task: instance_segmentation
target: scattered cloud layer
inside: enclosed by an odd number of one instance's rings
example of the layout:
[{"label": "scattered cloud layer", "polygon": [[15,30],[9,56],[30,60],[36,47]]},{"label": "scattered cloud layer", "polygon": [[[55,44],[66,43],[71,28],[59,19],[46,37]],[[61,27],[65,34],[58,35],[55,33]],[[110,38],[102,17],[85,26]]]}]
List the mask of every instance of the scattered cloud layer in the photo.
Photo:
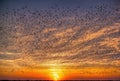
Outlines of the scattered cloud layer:
[{"label": "scattered cloud layer", "polygon": [[[120,12],[117,8],[118,7],[113,8],[109,8],[103,5],[102,6],[98,5],[98,6],[93,8],[93,9],[80,12],[80,9],[78,8],[77,7],[75,11],[71,9],[64,9],[56,10],[59,8],[56,8],[38,11],[30,11],[29,8],[25,7],[24,9],[22,8],[21,12],[17,10],[9,10],[5,12],[3,11],[0,15],[1,19],[3,20],[0,20],[0,33],[0,67],[1,71],[6,72],[11,72],[15,71],[20,70],[23,72],[27,69],[29,70],[34,69],[38,70],[41,69],[48,69],[52,67],[54,67],[58,69],[62,68],[63,69],[79,69],[81,72],[89,74],[90,73],[105,73],[109,74],[109,72],[114,73],[120,73],[120,68],[119,70],[120,64],[120,22],[119,18]],[[84,15],[80,15],[83,14],[84,12]],[[101,11],[101,13],[98,12]],[[92,69],[90,70],[87,69]]]}]

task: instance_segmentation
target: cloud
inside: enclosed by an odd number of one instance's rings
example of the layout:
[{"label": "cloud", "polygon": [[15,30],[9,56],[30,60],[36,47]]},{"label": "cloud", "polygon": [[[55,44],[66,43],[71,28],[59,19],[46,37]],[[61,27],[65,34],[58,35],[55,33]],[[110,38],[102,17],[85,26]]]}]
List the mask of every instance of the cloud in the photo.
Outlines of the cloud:
[{"label": "cloud", "polygon": [[[63,11],[64,15],[68,15],[71,17],[65,17],[63,16],[56,19],[56,16],[51,16],[54,17],[49,19],[50,15],[45,11],[43,9],[44,13],[43,15],[35,15],[37,16],[32,15],[33,13],[28,12],[23,14],[28,14],[30,15],[24,18],[26,19],[23,18],[24,21],[16,20],[15,22],[15,19],[24,15],[19,14],[13,18],[13,24],[9,25],[9,21],[2,23],[5,24],[0,26],[4,26],[4,30],[0,31],[0,36],[3,40],[0,40],[0,64],[1,64],[0,68],[4,70],[10,70],[8,71],[19,70],[24,70],[24,72],[27,68],[30,72],[31,69],[34,70],[48,69],[52,67],[54,67],[58,69],[62,68],[65,69],[76,69],[83,70],[82,73],[106,73],[110,71],[111,72],[115,73],[118,69],[118,72],[120,72],[118,68],[120,65],[120,42],[119,33],[120,25],[118,17],[118,15],[114,15],[108,14],[108,15],[105,19],[102,14],[102,16],[97,12],[90,12],[90,11],[85,14],[81,16],[84,12],[82,13],[78,16],[78,15],[74,13],[71,16],[70,13],[65,14]],[[110,66],[109,70],[107,68]],[[52,14],[55,15],[55,12]],[[8,17],[10,17],[9,14]],[[7,19],[10,20],[10,18]],[[116,19],[116,21],[113,20]],[[88,17],[91,16],[90,18]],[[101,68],[103,69],[98,69]]]}]

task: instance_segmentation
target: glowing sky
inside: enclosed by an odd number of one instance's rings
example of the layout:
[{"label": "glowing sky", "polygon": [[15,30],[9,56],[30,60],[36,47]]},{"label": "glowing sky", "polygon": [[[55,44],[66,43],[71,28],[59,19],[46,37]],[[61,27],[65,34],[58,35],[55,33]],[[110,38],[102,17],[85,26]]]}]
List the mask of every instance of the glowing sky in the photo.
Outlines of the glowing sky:
[{"label": "glowing sky", "polygon": [[82,79],[119,79],[120,73],[120,1],[118,0],[60,0],[35,0],[37,1],[31,0],[1,0],[0,3],[0,79],[42,79],[61,80],[65,79],[69,80]]}]

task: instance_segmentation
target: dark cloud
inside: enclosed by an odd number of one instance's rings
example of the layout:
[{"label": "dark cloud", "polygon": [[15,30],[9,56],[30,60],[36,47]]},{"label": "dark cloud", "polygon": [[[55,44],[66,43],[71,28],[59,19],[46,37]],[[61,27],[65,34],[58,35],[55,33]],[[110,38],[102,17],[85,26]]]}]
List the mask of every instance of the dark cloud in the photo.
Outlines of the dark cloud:
[{"label": "dark cloud", "polygon": [[14,54],[0,54],[0,59],[9,60],[14,60],[20,58],[20,55]]}]

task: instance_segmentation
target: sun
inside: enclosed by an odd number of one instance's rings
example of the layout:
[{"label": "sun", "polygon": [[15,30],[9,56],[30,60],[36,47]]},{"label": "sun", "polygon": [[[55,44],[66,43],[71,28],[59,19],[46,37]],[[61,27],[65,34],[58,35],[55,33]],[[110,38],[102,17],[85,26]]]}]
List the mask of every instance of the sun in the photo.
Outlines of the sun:
[{"label": "sun", "polygon": [[64,72],[62,68],[61,70],[62,66],[60,64],[54,63],[50,63],[49,66],[49,72],[48,70],[50,79],[55,81],[62,80],[64,77],[64,73],[62,72]]},{"label": "sun", "polygon": [[53,80],[56,81],[60,79],[61,73],[59,69],[51,69]]},{"label": "sun", "polygon": [[50,75],[53,80],[55,81],[60,80],[62,76],[62,72],[61,69],[52,68],[51,70],[50,68],[50,74],[52,75]]},{"label": "sun", "polygon": [[59,78],[59,74],[56,72],[54,72],[53,75],[54,80],[57,81]]}]

